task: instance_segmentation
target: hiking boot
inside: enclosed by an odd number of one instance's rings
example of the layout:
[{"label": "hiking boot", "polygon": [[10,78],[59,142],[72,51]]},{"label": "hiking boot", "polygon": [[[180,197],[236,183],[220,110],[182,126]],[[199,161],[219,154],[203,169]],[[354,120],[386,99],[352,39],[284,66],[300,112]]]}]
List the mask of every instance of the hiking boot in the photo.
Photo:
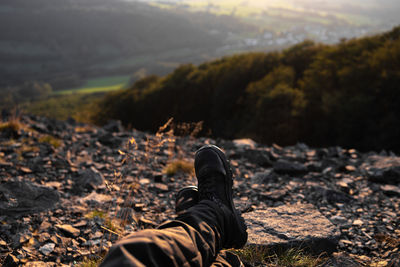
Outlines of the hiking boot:
[{"label": "hiking boot", "polygon": [[177,215],[179,215],[185,212],[185,211],[193,206],[198,203],[199,199],[199,195],[197,186],[188,186],[179,190],[175,198],[175,210]]},{"label": "hiking boot", "polygon": [[241,216],[239,211],[234,207],[233,198],[233,192],[232,188],[233,184],[232,171],[223,151],[216,146],[212,145],[205,145],[198,150],[195,155],[195,168],[196,176],[198,181],[199,201],[206,199],[214,201],[220,207],[224,214],[225,222],[225,229],[223,229],[225,238],[224,247],[227,248],[239,248],[243,247],[247,240],[246,226],[244,220]]}]

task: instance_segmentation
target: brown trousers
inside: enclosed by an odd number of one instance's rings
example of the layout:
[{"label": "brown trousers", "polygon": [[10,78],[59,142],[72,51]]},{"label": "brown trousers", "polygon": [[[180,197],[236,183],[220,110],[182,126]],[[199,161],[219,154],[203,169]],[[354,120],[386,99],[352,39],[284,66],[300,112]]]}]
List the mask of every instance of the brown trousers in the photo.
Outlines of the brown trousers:
[{"label": "brown trousers", "polygon": [[226,223],[226,218],[218,205],[211,201],[207,200],[203,200],[179,216],[175,220],[167,222],[161,225],[156,229],[141,230],[122,239],[111,248],[101,265],[102,267],[115,266],[218,266],[242,266],[239,258],[234,254],[228,251],[224,251],[220,252],[224,243],[224,227]]}]

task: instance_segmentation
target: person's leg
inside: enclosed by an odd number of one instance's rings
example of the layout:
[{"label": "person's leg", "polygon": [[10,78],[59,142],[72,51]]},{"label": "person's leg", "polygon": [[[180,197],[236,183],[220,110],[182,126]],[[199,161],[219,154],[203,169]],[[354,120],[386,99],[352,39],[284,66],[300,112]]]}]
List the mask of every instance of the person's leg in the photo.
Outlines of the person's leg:
[{"label": "person's leg", "polygon": [[[178,215],[183,213],[187,210],[195,205],[199,202],[199,194],[197,186],[189,186],[181,189],[176,195],[176,212]],[[213,262],[211,266],[214,267],[229,267],[227,266],[236,267],[244,267],[244,265],[240,259],[236,254],[231,251],[225,250],[221,250],[218,254],[216,258]]]},{"label": "person's leg", "polygon": [[139,231],[126,237],[121,240],[111,248],[106,257],[100,266],[209,266],[216,256],[217,251],[215,246],[203,237],[205,233],[213,237],[212,231],[206,224],[202,225],[201,233],[189,225],[179,221],[173,221],[162,225],[160,229],[150,229]]},{"label": "person's leg", "polygon": [[181,214],[173,221],[165,223],[157,229],[140,231],[125,238],[112,247],[101,265],[103,266],[209,266],[215,259],[221,248],[240,247],[244,245],[247,239],[246,227],[238,212],[233,206],[232,195],[232,175],[229,164],[222,151],[213,146],[206,146],[197,151],[195,159],[195,167],[199,188],[199,203],[190,208]]}]

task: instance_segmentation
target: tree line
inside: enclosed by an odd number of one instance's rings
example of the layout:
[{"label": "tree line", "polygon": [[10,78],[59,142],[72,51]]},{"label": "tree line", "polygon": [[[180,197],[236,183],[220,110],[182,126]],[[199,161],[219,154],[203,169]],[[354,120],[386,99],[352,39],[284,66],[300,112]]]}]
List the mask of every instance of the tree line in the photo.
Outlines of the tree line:
[{"label": "tree line", "polygon": [[93,111],[93,120],[98,123],[104,123],[110,119],[119,119],[125,124],[138,129],[154,131],[172,116],[178,122],[189,122],[204,121],[203,127],[211,131],[213,136],[227,138],[249,137],[260,142],[287,145],[302,142],[315,146],[340,145],[346,147],[353,147],[363,150],[377,150],[386,149],[400,152],[400,27],[396,27],[392,31],[375,36],[345,41],[335,45],[317,44],[311,41],[306,41],[281,52],[241,54],[223,58],[196,66],[190,64],[181,66],[165,77],[151,76],[143,78],[127,89],[108,94],[97,103],[98,109]]}]

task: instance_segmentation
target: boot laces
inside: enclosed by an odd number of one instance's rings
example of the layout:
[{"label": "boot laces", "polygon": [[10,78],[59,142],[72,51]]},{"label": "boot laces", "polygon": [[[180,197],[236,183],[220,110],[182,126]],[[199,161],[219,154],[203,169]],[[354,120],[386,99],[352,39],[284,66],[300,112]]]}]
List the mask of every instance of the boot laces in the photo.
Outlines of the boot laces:
[{"label": "boot laces", "polygon": [[221,208],[223,204],[220,198],[216,195],[215,191],[216,187],[214,179],[211,177],[204,177],[201,181],[198,186],[199,186],[200,199],[207,199],[217,203]]}]

